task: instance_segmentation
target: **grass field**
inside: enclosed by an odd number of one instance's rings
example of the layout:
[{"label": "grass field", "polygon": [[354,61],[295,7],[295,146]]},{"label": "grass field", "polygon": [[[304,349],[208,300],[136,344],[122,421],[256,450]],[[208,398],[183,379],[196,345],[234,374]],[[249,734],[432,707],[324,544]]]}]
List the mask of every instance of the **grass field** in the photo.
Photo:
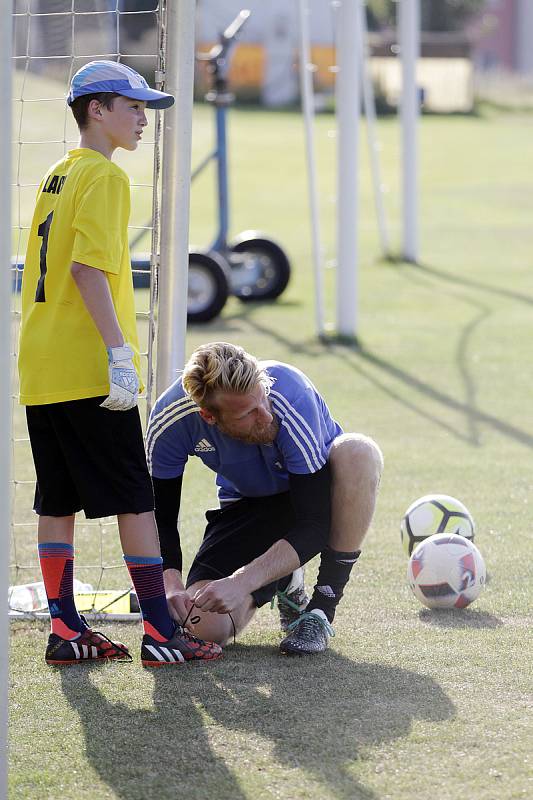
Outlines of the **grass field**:
[{"label": "grass field", "polygon": [[[314,336],[311,266],[301,119],[297,114],[235,111],[231,123],[233,232],[257,226],[285,244],[293,262],[293,279],[286,293],[275,304],[243,305],[232,298],[219,321],[189,330],[187,349],[212,338],[238,342],[259,356],[294,362],[316,382],[345,429],[367,432],[381,444],[386,464],[377,513],[363,553],[335,620],[336,636],[324,657],[293,660],[279,657],[276,613],[262,609],[248,630],[215,665],[146,673],[136,664],[52,671],[42,661],[47,626],[22,622],[12,626],[10,798],[162,799],[185,796],[193,800],[269,800],[273,798],[328,800],[456,800],[507,800],[533,797],[531,492],[533,451],[531,342],[533,295],[533,194],[529,166],[533,160],[532,116],[487,112],[474,117],[424,118],[421,123],[421,265],[380,261],[366,154],[362,163],[359,346],[317,342]],[[478,602],[462,612],[432,613],[417,604],[405,582],[406,559],[400,546],[399,522],[408,503],[429,491],[457,495],[471,510],[477,522],[476,541],[485,558],[490,580]],[[214,500],[212,477],[193,462],[186,473],[182,528],[187,565],[202,535],[203,512]],[[334,142],[331,117],[319,118],[317,132],[326,252],[334,255]],[[399,134],[395,120],[379,123],[392,236],[399,249]],[[213,194],[207,175],[193,187],[191,240],[204,245],[213,233]],[[196,109],[194,147],[199,158],[211,136],[208,108]],[[103,629],[136,649],[141,625],[106,624]],[[334,318],[332,303],[333,270],[327,276],[329,317]],[[310,584],[317,570],[314,561],[307,572]],[[116,541],[105,543],[116,557]]]}]

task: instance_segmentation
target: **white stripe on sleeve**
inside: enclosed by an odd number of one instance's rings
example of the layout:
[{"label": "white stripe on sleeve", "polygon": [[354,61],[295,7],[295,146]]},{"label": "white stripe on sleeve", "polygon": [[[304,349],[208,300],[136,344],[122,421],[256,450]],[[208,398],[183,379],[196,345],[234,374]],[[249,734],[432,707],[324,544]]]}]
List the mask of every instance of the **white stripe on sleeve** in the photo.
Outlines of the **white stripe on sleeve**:
[{"label": "white stripe on sleeve", "polygon": [[199,408],[191,401],[189,405],[182,409],[180,408],[176,409],[160,419],[159,423],[154,427],[150,427],[147,438],[146,451],[147,449],[147,461],[148,467],[151,473],[154,447],[158,439],[166,429],[181,419],[190,414],[199,412]]},{"label": "white stripe on sleeve", "polygon": [[295,411],[294,407],[289,404],[285,397],[276,392],[271,391],[271,396],[274,395],[273,400],[273,405],[283,416],[282,424],[286,429],[301,451],[312,473],[313,472],[323,467],[327,460],[321,452],[319,443],[314,432],[302,415]]}]

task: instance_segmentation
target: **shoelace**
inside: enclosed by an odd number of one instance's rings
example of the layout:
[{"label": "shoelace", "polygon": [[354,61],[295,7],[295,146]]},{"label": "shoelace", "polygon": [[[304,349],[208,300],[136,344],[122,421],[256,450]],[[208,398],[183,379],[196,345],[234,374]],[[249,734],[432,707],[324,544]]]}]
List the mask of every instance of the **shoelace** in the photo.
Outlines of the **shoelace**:
[{"label": "shoelace", "polygon": [[279,606],[280,600],[286,605],[295,611],[300,611],[300,606],[292,601],[285,592],[278,590],[271,600],[271,609],[274,609],[275,600],[277,596]]},{"label": "shoelace", "polygon": [[317,623],[323,627],[331,637],[335,636],[334,630],[329,621],[325,620],[320,616],[311,611],[302,613],[300,617],[288,625],[288,630],[292,630],[298,626],[302,625],[304,635],[311,631],[315,627]]},{"label": "shoelace", "polygon": [[[102,632],[91,629],[91,638],[94,636],[100,637],[102,638],[112,645],[112,647],[122,653],[126,658],[117,659],[118,662],[129,663],[133,663],[133,658],[129,652],[121,645],[113,641]],[[99,644],[96,641],[95,644]]]}]

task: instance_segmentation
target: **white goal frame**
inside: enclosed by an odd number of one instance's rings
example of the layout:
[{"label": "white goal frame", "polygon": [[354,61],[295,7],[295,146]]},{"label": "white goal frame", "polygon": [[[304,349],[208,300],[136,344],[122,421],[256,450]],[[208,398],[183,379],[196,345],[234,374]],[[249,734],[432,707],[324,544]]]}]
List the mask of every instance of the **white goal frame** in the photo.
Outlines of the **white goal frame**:
[{"label": "white goal frame", "polygon": [[[0,0],[0,15],[4,23],[0,27],[0,95],[4,103],[2,125],[0,125],[0,263],[2,267],[0,272],[0,372],[2,379],[0,394],[0,528],[3,532],[0,557],[0,590],[6,602],[9,580],[9,551],[10,539],[6,534],[11,524],[11,314],[11,273],[9,268],[11,257],[11,173],[12,169],[11,130],[12,56],[12,26],[8,23],[12,14],[12,0]],[[9,627],[7,609],[1,614],[0,631],[0,797],[7,797],[7,747],[9,643]]]}]

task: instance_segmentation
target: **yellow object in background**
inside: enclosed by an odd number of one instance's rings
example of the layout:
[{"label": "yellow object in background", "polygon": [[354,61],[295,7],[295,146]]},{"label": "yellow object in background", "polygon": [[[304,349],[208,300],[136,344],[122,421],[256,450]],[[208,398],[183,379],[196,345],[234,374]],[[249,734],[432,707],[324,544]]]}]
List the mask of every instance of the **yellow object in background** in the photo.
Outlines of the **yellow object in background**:
[{"label": "yellow object in background", "polygon": [[79,612],[88,612],[92,611],[102,613],[121,614],[138,613],[139,609],[136,595],[129,590],[114,590],[112,591],[96,591],[76,593],[75,598],[76,607]]}]

